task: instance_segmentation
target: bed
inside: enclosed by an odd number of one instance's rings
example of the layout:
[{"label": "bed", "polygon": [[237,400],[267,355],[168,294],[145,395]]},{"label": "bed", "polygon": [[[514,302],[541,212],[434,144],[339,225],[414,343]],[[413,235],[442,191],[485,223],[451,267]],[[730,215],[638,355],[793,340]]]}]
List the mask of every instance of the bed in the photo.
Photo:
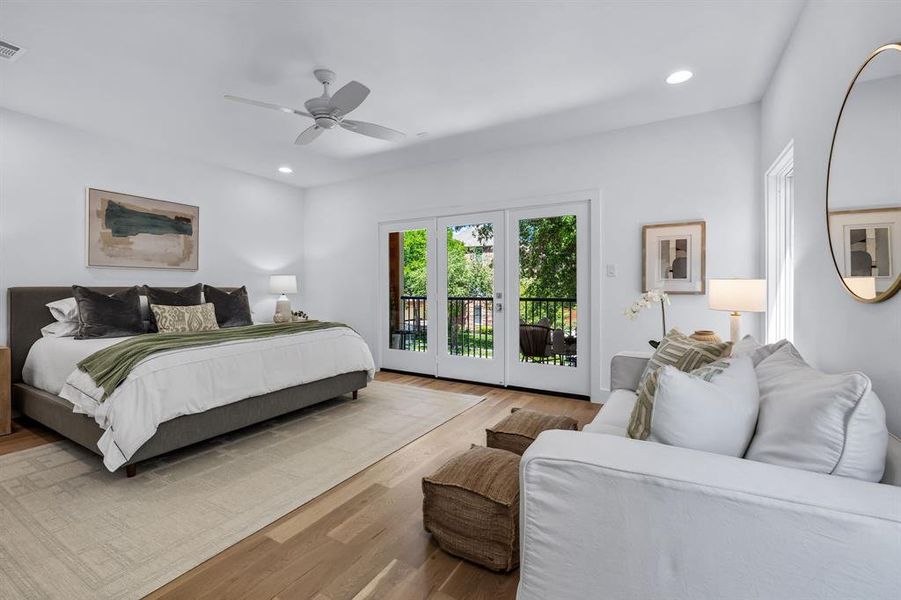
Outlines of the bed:
[{"label": "bed", "polygon": [[[74,371],[74,364],[97,347],[110,344],[111,340],[75,340],[71,338],[42,338],[40,329],[54,320],[45,304],[73,295],[70,287],[14,287],[8,289],[9,333],[13,408],[23,414],[101,456],[109,471],[124,466],[128,477],[136,475],[136,465],[142,461],[345,394],[356,396],[358,390],[364,388],[374,372],[371,356],[362,339],[349,329],[318,332],[316,351],[329,359],[308,370],[285,371],[283,363],[256,363],[280,371],[266,374],[268,392],[247,396],[248,387],[235,391],[234,386],[218,387],[223,397],[197,397],[195,389],[184,395],[192,401],[188,408],[170,406],[173,395],[153,388],[154,369],[145,369],[144,380],[136,383],[128,393],[135,396],[117,405],[114,393],[107,402],[121,423],[114,427],[110,415],[88,410],[74,402],[61,397],[60,392],[76,398],[62,383],[66,370]],[[189,358],[209,363],[222,374],[222,366],[247,361],[236,355],[237,349],[198,348]],[[118,449],[119,441],[112,437],[134,427],[152,433],[144,442],[142,434],[129,440],[134,445],[140,442],[139,447]],[[159,422],[146,423],[131,413],[147,412],[148,398],[155,402],[154,416]],[[302,349],[309,339],[298,337],[295,345]],[[112,293],[122,288],[93,288],[106,293]],[[301,380],[299,384],[281,387],[280,382]],[[158,359],[164,367],[167,353],[162,353]],[[342,349],[350,349],[351,356],[346,359]],[[178,362],[168,358],[168,363],[187,362],[183,356]],[[250,348],[241,347],[245,358]],[[123,413],[132,421],[121,421]],[[210,376],[194,378],[204,382]],[[242,396],[239,400],[225,396]]]}]

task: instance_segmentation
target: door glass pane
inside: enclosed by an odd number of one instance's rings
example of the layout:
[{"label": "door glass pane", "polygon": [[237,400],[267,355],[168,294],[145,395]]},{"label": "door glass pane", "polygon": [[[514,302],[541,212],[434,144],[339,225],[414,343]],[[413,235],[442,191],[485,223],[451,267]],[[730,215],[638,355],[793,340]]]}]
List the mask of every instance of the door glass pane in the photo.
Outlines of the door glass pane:
[{"label": "door glass pane", "polygon": [[427,316],[426,312],[427,298],[427,230],[422,229],[388,233],[389,286],[389,348],[399,350],[416,351],[423,352],[427,351]]},{"label": "door glass pane", "polygon": [[489,359],[493,358],[493,312],[492,308],[494,279],[494,232],[492,223],[446,227],[447,249],[447,306],[448,352],[452,355]]},{"label": "door glass pane", "polygon": [[577,362],[577,336],[578,314],[576,301],[577,295],[577,220],[575,215],[560,216],[519,220],[519,286],[520,296],[519,309],[520,323],[519,327],[520,361],[525,362],[575,367]]}]

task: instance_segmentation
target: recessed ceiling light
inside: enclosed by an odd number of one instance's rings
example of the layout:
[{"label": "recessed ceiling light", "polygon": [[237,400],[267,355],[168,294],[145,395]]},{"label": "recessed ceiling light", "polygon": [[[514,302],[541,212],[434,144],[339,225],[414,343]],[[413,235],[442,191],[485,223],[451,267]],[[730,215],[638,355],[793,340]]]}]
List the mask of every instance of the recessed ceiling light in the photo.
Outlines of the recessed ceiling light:
[{"label": "recessed ceiling light", "polygon": [[282,166],[277,169],[281,173],[288,174],[293,173],[293,169],[290,167],[286,166]]},{"label": "recessed ceiling light", "polygon": [[680,70],[672,73],[666,78],[666,83],[673,85],[682,83],[687,81],[693,77],[693,72],[686,70]]}]

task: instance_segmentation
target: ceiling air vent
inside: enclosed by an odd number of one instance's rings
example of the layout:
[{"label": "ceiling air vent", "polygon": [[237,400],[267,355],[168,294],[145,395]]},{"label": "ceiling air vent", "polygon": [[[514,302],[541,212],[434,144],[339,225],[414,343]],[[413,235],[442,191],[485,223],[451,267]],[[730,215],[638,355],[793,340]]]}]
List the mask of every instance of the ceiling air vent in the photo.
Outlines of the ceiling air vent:
[{"label": "ceiling air vent", "polygon": [[17,60],[21,55],[25,53],[25,50],[13,44],[0,40],[0,59],[11,62]]}]

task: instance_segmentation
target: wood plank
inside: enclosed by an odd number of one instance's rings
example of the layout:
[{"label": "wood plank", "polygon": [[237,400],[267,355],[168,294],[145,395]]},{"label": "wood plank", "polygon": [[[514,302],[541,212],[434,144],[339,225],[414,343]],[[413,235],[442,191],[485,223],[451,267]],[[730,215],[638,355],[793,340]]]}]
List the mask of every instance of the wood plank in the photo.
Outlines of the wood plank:
[{"label": "wood plank", "polygon": [[63,439],[47,428],[29,419],[22,417],[11,421],[11,433],[0,437],[0,455],[7,454],[35,447]]},{"label": "wood plank", "polygon": [[[485,429],[510,413],[510,407],[526,407],[540,411],[571,416],[583,424],[592,419],[601,406],[580,400],[396,373],[378,373],[378,380],[442,391],[482,395],[487,399],[150,594],[148,598],[160,599],[335,600],[412,600],[515,599],[519,573],[497,574],[442,552],[421,526],[421,478],[470,445],[485,443]],[[53,441],[58,437],[28,420],[13,424],[13,434],[0,438],[0,454]]]}]

